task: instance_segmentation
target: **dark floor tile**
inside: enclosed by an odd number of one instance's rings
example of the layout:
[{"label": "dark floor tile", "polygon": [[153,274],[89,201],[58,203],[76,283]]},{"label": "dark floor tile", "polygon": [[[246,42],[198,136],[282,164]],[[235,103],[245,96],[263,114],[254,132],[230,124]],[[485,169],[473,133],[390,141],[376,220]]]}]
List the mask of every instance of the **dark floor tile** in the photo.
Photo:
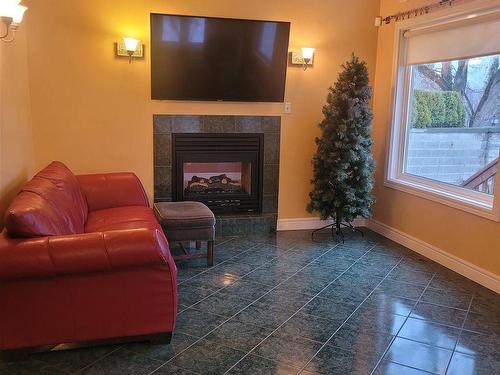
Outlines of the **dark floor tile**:
[{"label": "dark floor tile", "polygon": [[266,254],[262,252],[252,251],[250,251],[236,257],[231,260],[233,262],[244,263],[253,266],[260,266],[275,258],[275,254]]},{"label": "dark floor tile", "polygon": [[436,263],[431,260],[420,255],[412,252],[412,253],[405,255],[401,263],[397,268],[410,271],[414,271],[427,272],[434,273],[440,266]]},{"label": "dark floor tile", "polygon": [[231,275],[236,277],[244,275],[254,270],[256,266],[249,265],[245,263],[226,262],[221,264],[220,264],[213,268],[214,271],[223,273],[226,275]]},{"label": "dark floor tile", "polygon": [[500,344],[500,335],[493,333],[489,333],[485,334],[479,333],[463,330],[461,333],[455,350],[462,353],[470,355],[476,355],[493,356],[498,355],[498,348]]},{"label": "dark floor tile", "polygon": [[86,348],[67,350],[63,350],[44,353],[33,355],[33,357],[55,368],[69,372],[75,372],[84,368],[119,348],[119,346],[102,346],[100,347]]},{"label": "dark floor tile", "polygon": [[428,302],[433,303],[439,305],[451,307],[457,309],[467,310],[469,306],[472,296],[470,293],[454,290],[448,289],[449,290],[436,289],[428,288],[422,296],[422,302]]},{"label": "dark floor tile", "polygon": [[247,251],[250,251],[258,245],[250,241],[246,241],[244,238],[240,237],[238,238],[233,238],[220,244],[216,244],[215,249],[215,253],[227,253],[233,256],[237,256]]},{"label": "dark floor tile", "polygon": [[382,361],[379,365],[373,375],[425,375],[430,373],[419,370],[391,362],[387,361]]},{"label": "dark floor tile", "polygon": [[307,253],[302,252],[298,251],[291,250],[289,251],[278,255],[278,256],[273,262],[279,265],[283,265],[287,267],[295,267],[296,269],[300,268],[313,261],[314,257]]},{"label": "dark floor tile", "polygon": [[207,340],[201,340],[174,358],[170,363],[175,366],[206,375],[218,375],[222,374],[239,361],[245,354],[244,352]]},{"label": "dark floor tile", "polygon": [[327,257],[328,254],[319,258],[306,267],[315,268],[322,268],[328,271],[337,273],[345,271],[355,263],[355,260],[338,257],[332,257],[334,256]]},{"label": "dark floor tile", "polygon": [[221,293],[217,293],[209,297],[196,304],[194,307],[198,310],[205,312],[222,316],[230,317],[234,315],[241,310],[250,304],[249,301],[238,297],[234,295],[229,295]]},{"label": "dark floor tile", "polygon": [[275,289],[271,291],[260,299],[259,302],[272,306],[274,305],[295,311],[299,309],[311,300],[312,296],[304,294],[292,289],[282,288],[284,289]]},{"label": "dark floor tile", "polygon": [[477,287],[476,283],[455,272],[447,269],[443,271],[438,271],[433,279],[430,284],[430,288],[445,290],[456,290],[468,293],[473,294]]},{"label": "dark floor tile", "polygon": [[334,375],[357,374],[363,375],[370,374],[377,362],[377,359],[373,357],[363,355],[356,352],[346,351],[336,347],[326,345],[310,362],[305,369],[315,374]]},{"label": "dark floor tile", "polygon": [[419,302],[415,307],[410,316],[413,318],[423,319],[434,322],[461,328],[464,322],[467,312],[464,310],[456,309],[444,306],[437,305],[424,302]]},{"label": "dark floor tile", "polygon": [[213,271],[214,272],[205,272],[195,276],[189,280],[189,284],[192,285],[205,288],[215,290],[226,287],[234,283],[239,279],[234,276],[222,273],[218,273]]},{"label": "dark floor tile", "polygon": [[330,283],[329,279],[325,279],[318,276],[310,275],[306,275],[299,272],[295,275],[278,286],[278,289],[292,290],[294,291],[312,296],[314,296],[318,293]]},{"label": "dark floor tile", "polygon": [[432,346],[398,337],[392,343],[385,357],[388,360],[400,364],[426,371],[438,374],[444,374],[446,370],[449,361],[451,357],[452,351],[445,349]]},{"label": "dark floor tile", "polygon": [[427,286],[427,285],[432,278],[434,273],[429,272],[425,272],[413,271],[413,272],[396,268],[388,275],[388,279],[396,280],[396,281],[419,285]]},{"label": "dark floor tile", "polygon": [[481,314],[469,312],[466,319],[464,326],[465,329],[477,332],[480,332],[488,334],[493,333],[500,335],[500,314]]},{"label": "dark floor tile", "polygon": [[359,304],[372,292],[376,285],[359,285],[354,282],[349,285],[342,286],[334,283],[325,288],[322,292],[318,294],[318,297],[329,299],[338,303],[344,303]]},{"label": "dark floor tile", "polygon": [[296,374],[298,370],[285,364],[277,362],[264,358],[250,354],[244,358],[234,367],[226,374],[231,375],[289,375]]},{"label": "dark floor tile", "polygon": [[317,341],[322,343],[326,342],[339,327],[342,323],[344,319],[326,319],[306,314],[300,311],[284,324],[280,329],[284,333],[295,336],[300,336],[308,339]]},{"label": "dark floor tile", "polygon": [[200,374],[184,369],[174,366],[173,367],[170,363],[164,365],[160,368],[154,372],[154,375],[200,375]]},{"label": "dark floor tile", "polygon": [[197,337],[201,337],[206,334],[217,326],[223,323],[227,318],[225,317],[200,311],[193,308],[184,311],[178,315],[176,325],[176,331],[180,332]]},{"label": "dark floor tile", "polygon": [[193,285],[185,284],[181,284],[178,288],[178,304],[186,306],[190,306],[196,303],[210,295],[214,293],[214,289],[207,289]]},{"label": "dark floor tile", "polygon": [[500,310],[500,295],[492,291],[478,290],[473,298],[470,310],[472,313],[476,313],[484,315],[492,315],[499,314]]},{"label": "dark floor tile", "polygon": [[266,285],[272,287],[276,286],[287,279],[294,275],[295,271],[279,271],[271,272],[265,268],[259,268],[243,277],[242,280],[245,280]]},{"label": "dark floor tile", "polygon": [[173,335],[171,343],[167,345],[163,344],[152,344],[147,342],[137,343],[131,343],[126,345],[125,348],[133,352],[145,355],[153,359],[164,361],[167,361],[199,339],[197,337],[184,334],[180,332],[176,331]]},{"label": "dark floor tile", "polygon": [[347,320],[346,325],[363,332],[378,332],[387,333],[395,336],[405,321],[406,317],[399,315],[391,314],[378,311],[376,314],[372,314],[372,311],[361,307]]},{"label": "dark floor tile", "polygon": [[367,298],[363,303],[361,307],[365,309],[373,311],[373,314],[384,313],[396,314],[398,315],[407,316],[410,314],[416,303],[416,300],[413,300],[400,297],[396,297],[384,294],[374,293]]},{"label": "dark floor tile", "polygon": [[265,285],[256,283],[246,280],[241,279],[225,288],[220,290],[219,292],[227,295],[231,295],[251,301],[255,301],[257,299],[261,297],[269,291],[272,287]]},{"label": "dark floor tile", "polygon": [[386,279],[375,289],[374,293],[379,294],[416,300],[418,300],[424,290],[425,286],[401,282],[393,280]]},{"label": "dark floor tile", "polygon": [[389,254],[398,257],[407,256],[412,254],[413,252],[401,245],[389,240],[386,238],[381,237],[376,240],[377,244],[372,248],[371,252],[381,252],[385,254]]},{"label": "dark floor tile", "polygon": [[272,360],[286,364],[293,367],[300,368],[306,364],[309,359],[313,357],[315,353],[319,350],[322,344],[318,342],[295,336],[288,335],[279,331],[274,333],[259,345],[254,352],[255,354]]},{"label": "dark floor tile", "polygon": [[361,289],[365,291],[372,291],[383,279],[380,277],[373,275],[366,275],[362,276],[351,274],[348,271],[332,282],[331,287],[336,286],[347,289]]},{"label": "dark floor tile", "polygon": [[427,302],[454,308],[466,310],[468,309],[472,296],[470,293],[456,290],[449,289],[445,290],[439,289],[427,288],[421,298],[422,302]]},{"label": "dark floor tile", "polygon": [[309,242],[310,243],[300,242],[293,247],[290,251],[303,253],[309,255],[310,260],[321,256],[328,252],[332,249],[332,246],[324,244],[319,243],[315,243]]},{"label": "dark floor tile", "polygon": [[379,358],[387,348],[394,336],[388,333],[374,331],[370,331],[347,325],[343,325],[328,342],[327,344],[348,351]]},{"label": "dark floor tile", "polygon": [[272,329],[251,324],[245,323],[239,319],[233,318],[209,334],[206,338],[207,340],[219,343],[237,349],[247,352],[257,345],[271,333]]},{"label": "dark floor tile", "polygon": [[280,273],[288,273],[292,274],[296,272],[304,266],[285,259],[275,258],[277,259],[272,260],[265,264],[259,267],[259,270],[262,270],[266,272],[275,274]]},{"label": "dark floor tile", "polygon": [[177,281],[179,284],[185,282],[198,275],[207,270],[204,268],[186,268],[184,269],[180,268],[178,264],[177,263],[178,270],[177,277]]},{"label": "dark floor tile", "polygon": [[453,350],[457,341],[460,330],[459,329],[419,319],[408,318],[397,336],[431,345]]},{"label": "dark floor tile", "polygon": [[70,373],[47,364],[34,358],[30,358],[24,361],[21,361],[5,363],[0,360],[0,375],[66,375]]},{"label": "dark floor tile", "polygon": [[498,356],[473,356],[455,352],[451,360],[447,373],[449,375],[491,375],[500,373],[500,360]]},{"label": "dark floor tile", "polygon": [[426,263],[415,262],[413,261],[408,261],[407,259],[403,258],[403,259],[394,269],[396,272],[407,273],[419,272],[424,273],[429,273],[433,274],[435,273],[434,266],[431,266]]},{"label": "dark floor tile", "polygon": [[353,303],[339,303],[333,300],[317,297],[316,296],[313,300],[303,307],[302,311],[305,313],[323,318],[336,320],[339,319],[345,319],[355,310],[358,305]]},{"label": "dark floor tile", "polygon": [[125,374],[135,375],[148,374],[161,366],[163,362],[151,358],[147,356],[124,349],[119,349],[107,356],[81,371],[80,374],[90,375],[93,374],[100,375],[104,374],[111,375],[127,375]]},{"label": "dark floor tile", "polygon": [[346,275],[352,275],[360,278],[361,279],[368,277],[375,276],[382,278],[386,276],[390,272],[393,267],[392,265],[384,264],[372,264],[374,263],[360,261],[355,264],[349,269],[346,271]]},{"label": "dark floor tile", "polygon": [[276,306],[270,306],[259,301],[258,301],[235,316],[235,318],[245,323],[252,324],[266,328],[275,329],[293,315],[296,312],[287,308]]},{"label": "dark floor tile", "polygon": [[306,266],[296,273],[297,276],[303,276],[307,278],[314,277],[318,277],[322,279],[326,280],[330,282],[334,280],[340,276],[344,270],[339,270],[319,264],[311,264]]}]

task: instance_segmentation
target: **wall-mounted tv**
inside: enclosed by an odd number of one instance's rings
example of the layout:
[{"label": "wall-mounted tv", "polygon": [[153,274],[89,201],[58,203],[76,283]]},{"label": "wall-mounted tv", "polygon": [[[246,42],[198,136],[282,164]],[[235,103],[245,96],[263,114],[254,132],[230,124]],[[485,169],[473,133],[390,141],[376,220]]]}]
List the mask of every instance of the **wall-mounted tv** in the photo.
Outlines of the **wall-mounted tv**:
[{"label": "wall-mounted tv", "polygon": [[152,100],[234,101],[257,102],[282,102],[284,99],[290,23],[282,22],[157,14],[151,14],[151,60]]}]

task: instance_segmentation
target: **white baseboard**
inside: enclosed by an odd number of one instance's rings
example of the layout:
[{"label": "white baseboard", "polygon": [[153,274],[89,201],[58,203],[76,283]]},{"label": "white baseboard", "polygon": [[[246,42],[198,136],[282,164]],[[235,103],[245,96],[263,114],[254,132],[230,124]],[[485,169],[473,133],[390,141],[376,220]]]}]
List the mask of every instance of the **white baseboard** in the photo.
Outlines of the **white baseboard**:
[{"label": "white baseboard", "polygon": [[373,231],[406,247],[444,266],[476,282],[481,285],[494,291],[500,294],[500,276],[479,267],[473,264],[425,242],[421,240],[389,226],[376,220],[371,219],[366,221],[366,226]]},{"label": "white baseboard", "polygon": [[[318,218],[298,218],[296,219],[282,219],[278,220],[277,225],[277,231],[282,231],[305,230],[312,230],[320,228],[334,222],[331,220],[322,220]],[[362,219],[356,219],[353,223],[354,226],[364,226],[365,220],[361,218]]]}]

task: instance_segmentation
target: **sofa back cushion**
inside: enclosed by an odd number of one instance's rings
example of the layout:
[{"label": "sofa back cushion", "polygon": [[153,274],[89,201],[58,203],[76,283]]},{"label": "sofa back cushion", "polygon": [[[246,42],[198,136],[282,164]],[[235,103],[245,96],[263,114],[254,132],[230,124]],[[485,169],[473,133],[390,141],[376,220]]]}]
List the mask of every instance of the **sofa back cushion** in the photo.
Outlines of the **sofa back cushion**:
[{"label": "sofa back cushion", "polygon": [[61,162],[53,162],[34,176],[32,180],[25,184],[7,211],[5,221],[5,226],[10,236],[15,237],[31,237],[61,235],[83,233],[88,213],[87,202],[76,178],[70,170]]}]

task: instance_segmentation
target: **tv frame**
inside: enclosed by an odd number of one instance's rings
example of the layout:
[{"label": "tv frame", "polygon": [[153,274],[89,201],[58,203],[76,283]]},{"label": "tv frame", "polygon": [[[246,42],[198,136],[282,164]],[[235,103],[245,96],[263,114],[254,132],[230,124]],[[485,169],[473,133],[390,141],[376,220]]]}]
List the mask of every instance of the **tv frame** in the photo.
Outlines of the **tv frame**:
[{"label": "tv frame", "polygon": [[[281,21],[239,18],[223,17],[178,14],[168,13],[160,13],[152,12],[150,15],[150,44],[151,42],[150,53],[151,58],[150,67],[150,84],[151,100],[156,101],[188,102],[214,102],[237,103],[284,103],[286,87],[286,81],[288,70],[288,58],[290,42],[290,37],[291,21]],[[188,99],[182,98],[174,99],[176,98],[153,98],[153,94],[152,90],[153,84],[153,76],[152,72],[153,56],[154,54],[152,46],[153,42],[152,23],[152,16],[168,16],[212,19],[221,20],[234,20],[256,22],[270,22],[284,24],[288,24],[288,36],[287,51],[285,63],[285,70],[283,80],[283,94],[281,99],[277,100],[261,101],[263,100],[240,100],[236,99],[232,100],[205,98]]]}]

